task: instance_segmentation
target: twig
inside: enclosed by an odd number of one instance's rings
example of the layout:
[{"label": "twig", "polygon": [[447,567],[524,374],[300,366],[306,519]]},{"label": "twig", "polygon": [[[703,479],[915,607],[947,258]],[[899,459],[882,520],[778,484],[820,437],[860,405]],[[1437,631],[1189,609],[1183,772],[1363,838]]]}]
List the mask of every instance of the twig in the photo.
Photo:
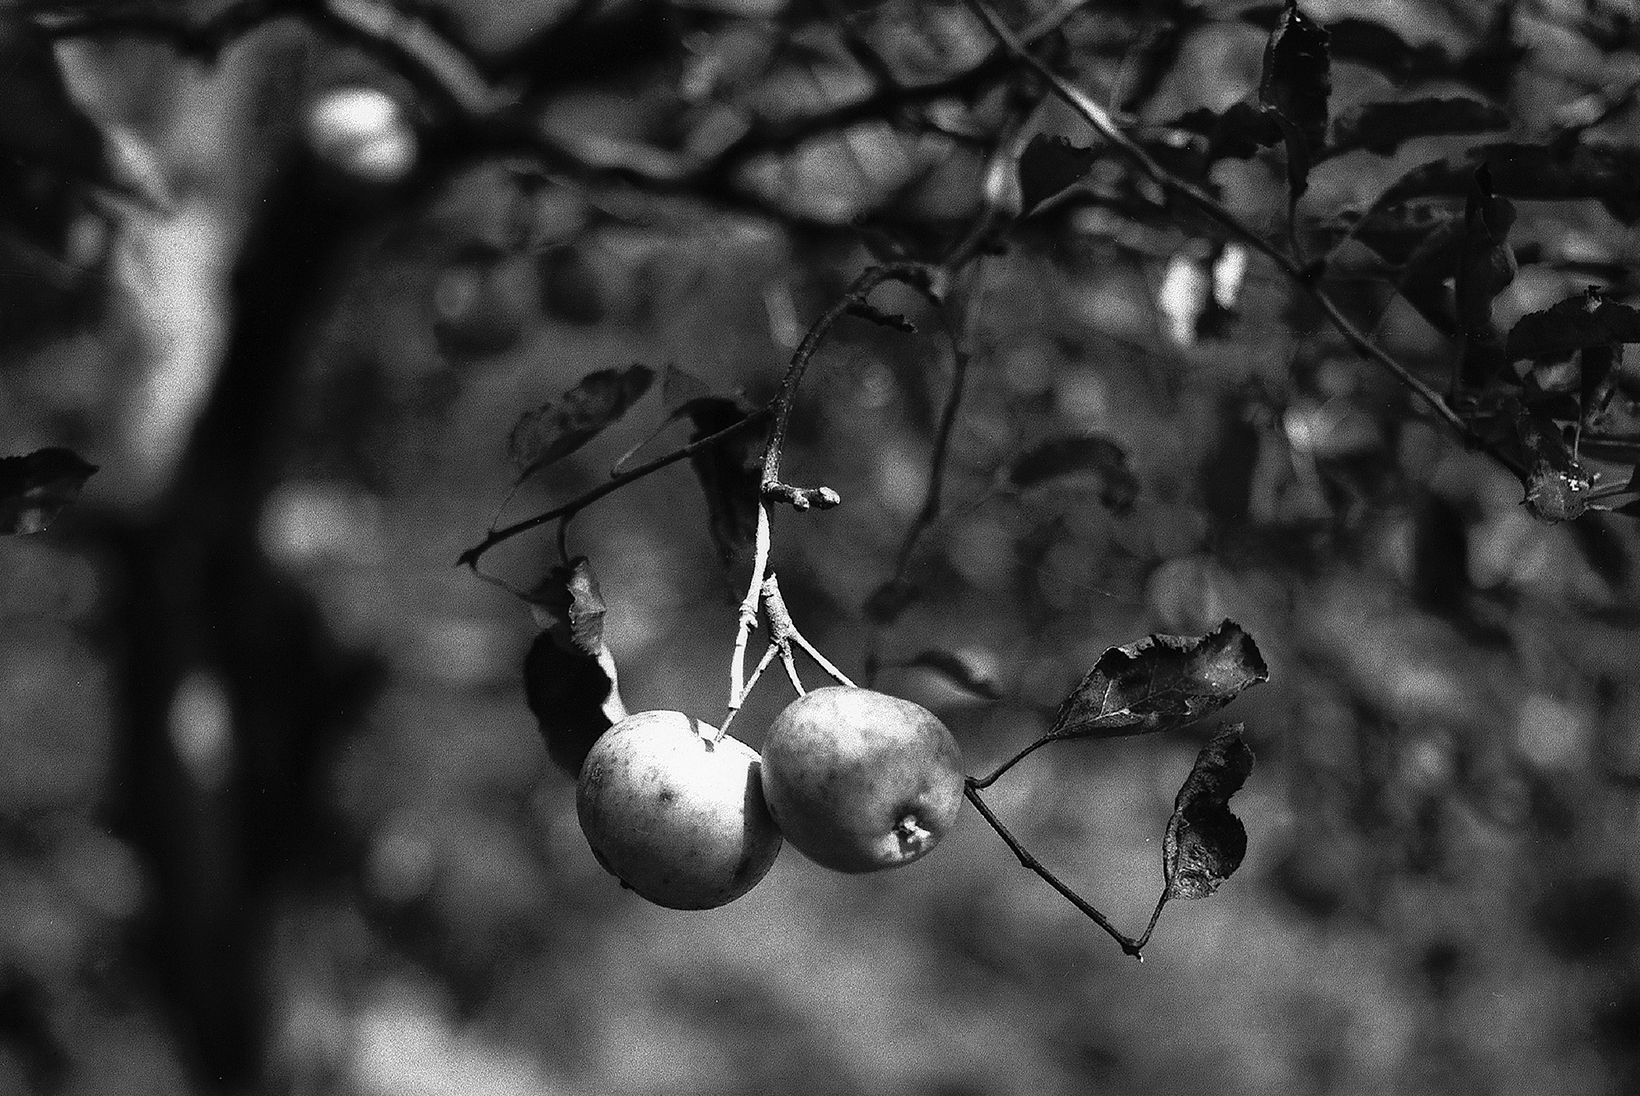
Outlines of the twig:
[{"label": "twig", "polygon": [[809,364],[827,335],[837,322],[865,303],[874,289],[885,282],[896,281],[928,293],[931,283],[930,268],[918,263],[902,262],[867,268],[849,287],[810,327],[795,352],[771,404],[775,419],[765,451],[761,489],[765,502],[784,502],[801,511],[812,507],[829,508],[840,503],[840,497],[829,487],[799,487],[780,480],[780,468],[785,441],[797,389]]},{"label": "twig", "polygon": [[[770,530],[767,506],[760,499],[758,503],[752,576],[746,595],[739,608],[737,620],[737,633],[731,659],[728,710],[731,716],[738,710],[751,686],[743,681],[745,652],[751,631],[755,628],[770,550]],[[754,673],[752,684],[757,680]]]},{"label": "twig", "polygon": [[[1143,938],[1136,939],[1126,936],[1097,909],[1059,879],[1027,850],[992,811],[981,796],[971,778],[965,785],[964,794],[984,819],[1014,854],[1022,866],[1035,873],[1115,939],[1126,953],[1142,960],[1142,949],[1149,936],[1148,928]],[[1151,922],[1152,928],[1161,908],[1159,904]]]},{"label": "twig", "polygon": [[457,559],[457,565],[473,567],[481,556],[495,546],[518,535],[560,518],[572,515],[622,487],[738,434],[752,426],[766,421],[771,413],[770,406],[749,413],[746,417],[720,431],[694,441],[638,467],[618,475],[562,505],[499,529],[491,529],[481,542],[463,552]]},{"label": "twig", "polygon": [[1109,111],[1038,59],[982,0],[965,0],[1007,49],[1040,75],[1067,104],[1163,189],[1190,202],[1232,235],[1268,258],[1323,311],[1332,325],[1357,352],[1386,368],[1432,410],[1465,444],[1492,452],[1436,391],[1366,336],[1319,286],[1313,273],[1268,241],[1205,190],[1171,173],[1118,127]]},{"label": "twig", "polygon": [[1050,734],[1038,738],[1001,764],[998,768],[982,779],[970,778],[970,783],[975,787],[981,789],[987,788],[996,782],[1000,777],[1037,750],[1059,738]]},{"label": "twig", "polygon": [[793,621],[779,589],[777,577],[770,574],[763,586],[763,601],[770,623],[771,636],[773,641],[787,647],[794,643],[807,654],[830,676],[841,684],[854,688],[854,682],[831,662],[812,644],[804,637]]}]

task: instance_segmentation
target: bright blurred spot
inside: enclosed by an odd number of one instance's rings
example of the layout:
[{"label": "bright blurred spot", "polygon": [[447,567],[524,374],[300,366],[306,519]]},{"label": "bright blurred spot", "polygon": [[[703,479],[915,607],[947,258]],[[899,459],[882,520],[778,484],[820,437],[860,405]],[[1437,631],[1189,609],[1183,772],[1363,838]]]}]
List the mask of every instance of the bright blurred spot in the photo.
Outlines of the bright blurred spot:
[{"label": "bright blurred spot", "polygon": [[424,894],[431,886],[437,863],[437,851],[420,826],[401,819],[391,823],[376,835],[371,845],[365,867],[365,881],[369,891],[392,903],[405,903]]},{"label": "bright blurred spot", "polygon": [[1171,257],[1157,296],[1157,306],[1165,322],[1164,329],[1171,340],[1181,346],[1192,346],[1196,340],[1196,327],[1198,319],[1205,306],[1210,288],[1208,275],[1194,259],[1182,252]]},{"label": "bright blurred spot", "polygon": [[1584,714],[1546,695],[1535,693],[1524,699],[1516,718],[1514,732],[1515,744],[1527,758],[1539,767],[1548,768],[1572,767],[1582,759],[1591,724]]},{"label": "bright blurred spot", "polygon": [[220,788],[227,778],[232,760],[232,707],[224,683],[216,675],[203,671],[196,671],[184,677],[172,701],[168,723],[169,738],[178,757],[193,780],[203,788]]},{"label": "bright blurred spot", "polygon": [[332,484],[292,482],[279,485],[263,507],[258,535],[263,549],[274,561],[289,566],[312,566],[329,561],[365,565],[380,563],[384,551],[380,507],[374,498]]},{"label": "bright blurred spot", "polygon": [[334,167],[368,182],[393,183],[406,176],[414,165],[417,152],[416,137],[398,103],[388,94],[376,88],[353,87],[330,90],[309,106],[305,132],[316,154]]}]

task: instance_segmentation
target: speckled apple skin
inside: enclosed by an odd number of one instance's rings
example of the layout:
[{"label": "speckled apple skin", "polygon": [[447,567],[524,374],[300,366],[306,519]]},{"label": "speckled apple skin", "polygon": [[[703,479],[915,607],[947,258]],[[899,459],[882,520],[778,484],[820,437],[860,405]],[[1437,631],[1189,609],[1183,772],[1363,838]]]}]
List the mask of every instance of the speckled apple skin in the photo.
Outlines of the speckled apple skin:
[{"label": "speckled apple skin", "polygon": [[[815,689],[788,706],[773,722],[763,744],[761,770],[764,796],[787,841],[817,863],[841,872],[862,873],[909,864],[929,852],[954,823],[962,805],[964,785],[960,749],[947,727],[931,712],[917,704],[870,690],[841,686]],[[906,819],[914,820],[914,830],[903,825]]]},{"label": "speckled apple skin", "polygon": [[762,797],[759,754],[738,739],[726,736],[712,743],[716,728],[675,711],[649,711],[632,714],[599,737],[583,764],[577,789],[577,811],[581,826],[598,861],[638,895],[667,908],[695,910],[715,908],[742,896],[764,877],[776,858],[783,841]]}]

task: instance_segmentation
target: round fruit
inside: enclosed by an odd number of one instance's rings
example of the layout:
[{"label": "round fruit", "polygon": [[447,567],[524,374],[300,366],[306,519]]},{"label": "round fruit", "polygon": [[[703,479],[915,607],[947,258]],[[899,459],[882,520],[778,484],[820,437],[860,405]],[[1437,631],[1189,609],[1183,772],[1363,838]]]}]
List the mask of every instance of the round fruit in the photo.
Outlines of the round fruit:
[{"label": "round fruit", "polygon": [[730,736],[711,742],[716,728],[672,710],[633,713],[600,736],[582,765],[577,792],[579,822],[599,862],[639,896],[674,909],[705,909],[720,906],[746,893],[768,872],[783,842],[762,798],[758,752]]},{"label": "round fruit", "polygon": [[955,821],[963,799],[964,784],[959,747],[942,721],[920,705],[871,690],[851,687],[828,687],[811,691],[788,706],[774,721],[763,744],[762,785],[770,809],[786,838],[805,855],[824,866],[844,872],[867,872],[907,864],[931,850]]}]

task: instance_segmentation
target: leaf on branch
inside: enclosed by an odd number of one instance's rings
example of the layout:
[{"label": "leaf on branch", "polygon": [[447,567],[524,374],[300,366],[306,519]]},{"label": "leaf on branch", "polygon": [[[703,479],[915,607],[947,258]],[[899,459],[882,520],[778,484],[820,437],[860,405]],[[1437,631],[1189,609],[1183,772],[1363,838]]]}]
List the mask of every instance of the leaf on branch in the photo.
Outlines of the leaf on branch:
[{"label": "leaf on branch", "polygon": [[1104,437],[1090,435],[1058,438],[1037,445],[1016,459],[1009,470],[1008,479],[1015,487],[1028,488],[1056,478],[1080,475],[1093,476],[1099,484],[1101,503],[1118,515],[1130,512],[1139,490],[1138,480],[1127,464],[1126,453],[1120,446]]},{"label": "leaf on branch", "polygon": [[1260,106],[1278,120],[1287,149],[1290,202],[1296,202],[1308,188],[1307,178],[1312,161],[1325,142],[1331,86],[1327,31],[1300,11],[1295,0],[1289,0],[1266,46],[1260,85]]},{"label": "leaf on branch", "polygon": [[24,535],[40,532],[47,528],[62,509],[77,498],[87,480],[97,469],[68,448],[43,448],[26,455],[0,458],[0,535]]},{"label": "leaf on branch", "polygon": [[1243,727],[1237,724],[1221,728],[1199,754],[1178,795],[1164,835],[1163,864],[1166,900],[1191,900],[1209,896],[1237,870],[1246,854],[1247,837],[1244,825],[1228,808],[1228,800],[1241,788],[1252,771],[1254,756],[1242,737]]},{"label": "leaf on branch", "polygon": [[987,700],[1002,700],[1004,695],[998,683],[989,675],[960,654],[946,649],[929,649],[921,652],[901,665],[908,667],[924,667],[941,673],[959,687]]},{"label": "leaf on branch", "polygon": [[1251,636],[1228,619],[1212,632],[1200,637],[1153,635],[1135,644],[1108,649],[1061,705],[1048,738],[1113,737],[1167,730],[1218,711],[1248,687],[1268,680],[1268,669]]},{"label": "leaf on branch", "polygon": [[[767,430],[748,429],[730,438],[692,454],[689,461],[703,489],[708,511],[708,529],[724,567],[733,568],[755,544],[762,475],[762,454],[767,442]],[[688,417],[694,426],[690,441],[696,441],[726,429],[745,419],[750,413],[736,401],[724,396],[695,396],[688,398],[671,413],[673,417]]]},{"label": "leaf on branch", "polygon": [[1029,142],[1019,158],[1019,171],[1022,201],[1022,214],[1028,214],[1044,201],[1080,181],[1087,173],[1098,157],[1092,148],[1079,148],[1064,137],[1039,134]]},{"label": "leaf on branch", "polygon": [[1515,426],[1528,470],[1523,501],[1532,516],[1547,524],[1576,519],[1588,509],[1592,478],[1573,456],[1557,423],[1532,407],[1520,406],[1515,417]]},{"label": "leaf on branch", "polygon": [[1509,333],[1506,349],[1511,360],[1526,359],[1540,360],[1562,358],[1576,350],[1607,345],[1640,342],[1640,309],[1604,300],[1593,291],[1569,297],[1544,310],[1523,316]]},{"label": "leaf on branch", "polygon": [[527,653],[523,668],[527,704],[536,718],[552,761],[572,777],[578,776],[582,762],[599,736],[626,715],[614,659],[603,639],[603,624],[606,608],[588,559],[580,556],[568,567],[557,567],[530,596],[531,604],[547,624]]},{"label": "leaf on branch", "polygon": [[1482,132],[1507,128],[1511,121],[1509,113],[1494,105],[1477,99],[1431,97],[1405,101],[1369,103],[1336,122],[1325,154],[1330,157],[1354,150],[1363,150],[1384,156],[1392,155],[1407,141],[1423,137]]},{"label": "leaf on branch", "polygon": [[655,373],[647,366],[635,364],[624,369],[609,368],[592,372],[558,398],[524,414],[514,426],[509,439],[509,455],[521,481],[575,451],[621,417],[650,387]]}]

